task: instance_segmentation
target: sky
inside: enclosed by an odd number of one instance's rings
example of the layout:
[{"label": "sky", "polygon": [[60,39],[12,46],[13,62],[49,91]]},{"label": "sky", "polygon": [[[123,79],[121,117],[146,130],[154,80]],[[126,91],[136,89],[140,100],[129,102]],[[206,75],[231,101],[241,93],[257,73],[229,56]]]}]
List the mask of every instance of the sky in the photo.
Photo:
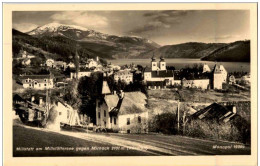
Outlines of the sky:
[{"label": "sky", "polygon": [[14,11],[12,20],[13,28],[23,32],[27,32],[39,26],[54,22],[71,25],[76,25],[111,35],[130,36],[138,36],[150,39],[161,45],[168,45],[189,42],[220,43],[227,43],[241,40],[250,39],[250,10],[165,10],[161,11],[155,10],[141,10],[136,11],[132,10],[128,11]]}]

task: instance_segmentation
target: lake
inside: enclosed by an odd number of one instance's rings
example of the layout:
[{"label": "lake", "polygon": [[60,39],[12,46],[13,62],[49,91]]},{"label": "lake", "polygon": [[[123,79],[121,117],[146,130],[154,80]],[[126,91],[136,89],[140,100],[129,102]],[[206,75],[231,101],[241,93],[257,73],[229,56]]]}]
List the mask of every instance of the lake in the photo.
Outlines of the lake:
[{"label": "lake", "polygon": [[[199,59],[183,59],[177,58],[175,59],[165,59],[167,67],[168,66],[173,66],[177,69],[179,69],[183,68],[188,65],[191,67],[195,64],[208,64],[211,69],[213,68],[216,63],[211,61],[202,61]],[[239,71],[250,72],[250,63],[248,62],[216,62],[219,64],[220,64],[224,65],[225,69],[229,72]],[[137,65],[142,65],[143,67],[148,66],[150,66],[151,60],[152,59],[118,59],[116,60],[108,60],[106,61],[110,62],[115,65],[119,65],[119,66],[133,63]],[[159,59],[155,59],[158,61],[159,63]]]}]

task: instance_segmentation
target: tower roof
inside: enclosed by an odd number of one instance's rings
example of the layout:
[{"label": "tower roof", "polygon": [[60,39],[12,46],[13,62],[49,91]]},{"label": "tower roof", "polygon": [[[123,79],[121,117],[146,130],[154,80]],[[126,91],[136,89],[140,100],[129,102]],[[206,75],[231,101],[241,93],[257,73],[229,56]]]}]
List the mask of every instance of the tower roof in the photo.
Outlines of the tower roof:
[{"label": "tower roof", "polygon": [[164,59],[161,55],[160,60],[162,63],[164,60]]},{"label": "tower roof", "polygon": [[109,87],[107,81],[104,80],[102,86],[102,94],[110,94],[111,92]]}]

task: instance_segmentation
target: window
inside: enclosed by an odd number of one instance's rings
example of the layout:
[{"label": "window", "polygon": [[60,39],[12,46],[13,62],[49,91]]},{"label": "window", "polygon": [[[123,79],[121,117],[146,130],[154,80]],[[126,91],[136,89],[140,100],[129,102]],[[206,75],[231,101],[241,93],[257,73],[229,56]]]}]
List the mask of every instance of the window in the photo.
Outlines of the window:
[{"label": "window", "polygon": [[98,117],[100,120],[100,112],[98,112]]},{"label": "window", "polygon": [[128,134],[131,133],[130,129],[128,129],[127,132]]},{"label": "window", "polygon": [[138,116],[138,123],[141,123],[141,116]]},{"label": "window", "polygon": [[130,125],[130,118],[127,118],[127,125]]},{"label": "window", "polygon": [[112,117],[110,117],[110,123],[112,123]]},{"label": "window", "polygon": [[114,117],[114,123],[116,126],[116,117]]},{"label": "window", "polygon": [[46,86],[46,84],[43,85]]},{"label": "window", "polygon": [[156,66],[156,64],[153,64],[153,66]]},{"label": "window", "polygon": [[35,82],[35,86],[37,83],[38,82]]},{"label": "window", "polygon": [[62,115],[62,112],[59,112],[59,115]]},{"label": "window", "polygon": [[106,117],[106,111],[104,109],[104,117]]}]

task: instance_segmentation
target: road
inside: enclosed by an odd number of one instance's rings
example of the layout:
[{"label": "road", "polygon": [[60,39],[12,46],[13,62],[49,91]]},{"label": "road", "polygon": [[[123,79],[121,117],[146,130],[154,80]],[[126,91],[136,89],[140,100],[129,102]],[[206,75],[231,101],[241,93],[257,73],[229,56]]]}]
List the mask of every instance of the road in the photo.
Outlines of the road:
[{"label": "road", "polygon": [[[15,156],[42,156],[62,155],[66,156],[71,155],[96,156],[94,155],[103,156],[138,156],[149,155],[153,156],[164,155],[178,156],[205,155],[243,155],[250,154],[250,147],[246,146],[242,144],[222,141],[205,140],[187,137],[172,135],[146,134],[130,134],[108,133],[88,133],[84,132],[60,131],[55,131],[34,127],[26,126],[20,123],[14,123],[14,153]],[[29,147],[35,147],[39,146],[43,147],[49,146],[53,147],[62,146],[83,148],[82,150],[64,153],[55,152],[51,151],[47,152],[16,152],[17,147]],[[91,148],[85,151],[84,147]]]}]

